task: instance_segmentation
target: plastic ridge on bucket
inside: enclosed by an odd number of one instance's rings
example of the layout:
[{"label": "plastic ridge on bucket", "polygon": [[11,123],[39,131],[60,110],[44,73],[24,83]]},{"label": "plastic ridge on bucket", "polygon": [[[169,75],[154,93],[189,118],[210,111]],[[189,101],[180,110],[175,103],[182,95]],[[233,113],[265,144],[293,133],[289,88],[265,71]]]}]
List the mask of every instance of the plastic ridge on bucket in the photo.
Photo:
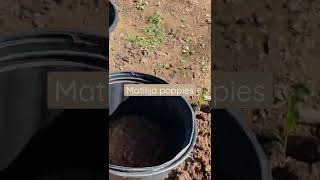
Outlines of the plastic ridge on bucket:
[{"label": "plastic ridge on bucket", "polygon": [[73,60],[73,62],[82,63],[86,64],[87,63],[97,66],[104,64],[104,69],[106,69],[108,65],[108,61],[107,58],[108,54],[107,49],[107,39],[97,35],[91,34],[87,34],[78,32],[50,31],[37,31],[30,33],[22,34],[14,37],[3,39],[0,43],[0,65],[7,66],[9,63],[11,67],[15,63],[30,63],[37,60],[39,58],[43,58],[45,57],[57,60],[58,61],[64,61],[64,59]]},{"label": "plastic ridge on bucket", "polygon": [[[156,77],[142,73],[132,72],[117,72],[109,75],[109,116],[115,116],[118,114],[131,114],[133,113],[150,116],[154,120],[162,123],[162,127],[169,128],[165,130],[166,134],[175,133],[169,141],[171,143],[168,147],[168,158],[164,163],[150,167],[127,167],[109,164],[109,179],[112,180],[131,179],[152,180],[163,180],[168,176],[169,172],[182,163],[190,154],[195,144],[197,135],[197,129],[195,116],[190,104],[182,97],[124,97],[123,92],[123,84],[133,83],[134,84],[165,84],[166,82]],[[175,131],[169,131],[173,129]]]}]

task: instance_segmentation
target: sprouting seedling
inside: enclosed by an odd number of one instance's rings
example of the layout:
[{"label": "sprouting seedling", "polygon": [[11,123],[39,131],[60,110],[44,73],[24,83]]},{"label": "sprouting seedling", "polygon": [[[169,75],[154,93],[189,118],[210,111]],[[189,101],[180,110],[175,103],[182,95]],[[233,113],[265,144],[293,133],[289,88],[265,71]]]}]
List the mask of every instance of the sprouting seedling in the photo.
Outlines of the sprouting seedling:
[{"label": "sprouting seedling", "polygon": [[181,52],[185,57],[189,57],[193,55],[194,54],[194,50],[187,46],[186,46],[184,47],[183,47]]},{"label": "sprouting seedling", "polygon": [[192,37],[189,36],[184,39],[186,41],[184,42],[191,43],[192,41]]},{"label": "sprouting seedling", "polygon": [[160,14],[161,13],[157,12],[155,13],[151,16],[149,18],[149,22],[150,24],[159,25],[162,23],[162,19]]},{"label": "sprouting seedling", "polygon": [[299,120],[299,105],[303,102],[305,97],[310,95],[311,93],[310,89],[304,84],[299,84],[295,86],[295,91],[293,95],[289,96],[288,101],[288,108],[286,118],[285,127],[281,133],[272,133],[273,140],[276,144],[280,146],[283,156],[286,157],[287,148],[288,140],[289,135],[296,129],[298,118]]},{"label": "sprouting seedling", "polygon": [[157,62],[155,66],[157,70],[164,69],[166,66],[167,65]]},{"label": "sprouting seedling", "polygon": [[143,11],[145,8],[147,4],[148,3],[144,0],[139,0],[135,1],[136,3],[136,9],[141,10],[139,11]]},{"label": "sprouting seedling", "polygon": [[306,96],[310,96],[311,95],[311,91],[309,87],[305,84],[299,84],[295,86],[296,91],[295,92],[292,96],[289,97],[288,102],[288,108],[287,117],[286,126],[285,130],[286,134],[290,134],[295,128],[300,115],[299,114],[299,109],[298,111],[299,106],[304,100]]},{"label": "sprouting seedling", "polygon": [[205,100],[205,96],[208,96],[210,93],[208,89],[206,88],[202,88],[200,92],[199,102],[199,106],[202,106],[204,104]]}]

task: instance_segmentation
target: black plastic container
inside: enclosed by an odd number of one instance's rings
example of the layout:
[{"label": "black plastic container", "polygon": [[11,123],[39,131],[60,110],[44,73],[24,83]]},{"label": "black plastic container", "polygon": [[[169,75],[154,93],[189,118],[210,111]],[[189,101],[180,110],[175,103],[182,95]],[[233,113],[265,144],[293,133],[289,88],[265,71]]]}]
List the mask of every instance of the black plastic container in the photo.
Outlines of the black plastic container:
[{"label": "black plastic container", "polygon": [[112,1],[114,0],[109,0],[109,33],[111,33],[115,28],[118,22],[118,14],[116,6],[114,2]]},{"label": "black plastic container", "polygon": [[213,177],[217,179],[226,180],[272,180],[272,177],[269,164],[261,148],[254,135],[250,132],[246,130],[243,124],[243,118],[241,113],[235,110],[231,111],[227,110],[212,110],[213,130],[213,146],[214,151],[212,152],[215,166]]},{"label": "black plastic container", "polygon": [[197,129],[196,122],[192,108],[184,98],[180,97],[123,97],[123,84],[165,84],[166,82],[153,76],[139,73],[129,72],[117,72],[119,73],[114,73],[109,76],[109,111],[111,116],[130,114],[134,114],[143,116],[147,116],[151,119],[160,123],[163,130],[164,136],[170,137],[168,140],[170,144],[167,148],[167,157],[164,163],[151,167],[144,167],[140,168],[119,166],[109,164],[109,179],[112,180],[128,179],[155,180],[162,180],[166,178],[169,172],[183,162],[189,155],[196,141]]},{"label": "black plastic container", "polygon": [[82,179],[86,180],[99,179],[104,179],[105,152],[107,151],[105,146],[106,140],[105,128],[106,124],[105,119],[108,115],[105,110],[53,110],[47,108],[47,72],[52,71],[105,71],[108,66],[107,55],[107,38],[87,33],[67,31],[46,31],[42,30],[0,40],[0,152],[0,179],[65,179]]}]

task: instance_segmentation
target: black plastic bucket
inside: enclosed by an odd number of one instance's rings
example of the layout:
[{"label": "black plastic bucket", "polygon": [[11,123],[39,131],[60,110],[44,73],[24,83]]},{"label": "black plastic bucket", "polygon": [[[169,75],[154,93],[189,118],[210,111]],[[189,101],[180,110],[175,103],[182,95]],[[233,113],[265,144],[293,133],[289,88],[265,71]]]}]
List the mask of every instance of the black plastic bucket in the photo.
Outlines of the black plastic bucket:
[{"label": "black plastic bucket", "polygon": [[0,40],[0,148],[0,179],[65,179],[81,179],[88,180],[104,178],[105,152],[107,151],[105,147],[106,138],[105,129],[106,124],[105,120],[107,116],[106,110],[53,110],[47,108],[47,72],[52,71],[105,71],[108,66],[107,55],[107,39],[97,35],[79,32],[63,31],[38,31]]},{"label": "black plastic bucket", "polygon": [[213,158],[216,165],[214,171],[214,176],[216,179],[229,180],[272,180],[272,178],[269,164],[261,148],[254,135],[245,129],[243,123],[243,119],[240,112],[236,111],[220,110],[212,110],[213,130],[214,134],[213,139]]},{"label": "black plastic bucket", "polygon": [[115,28],[118,22],[118,14],[116,6],[114,2],[112,1],[114,0],[109,0],[109,33],[111,33]]},{"label": "black plastic bucket", "polygon": [[109,179],[112,180],[128,179],[155,180],[162,180],[166,178],[169,172],[183,162],[190,154],[196,141],[197,129],[196,122],[192,108],[184,98],[180,97],[124,97],[123,92],[123,84],[165,84],[166,82],[153,76],[139,73],[129,72],[117,72],[119,73],[114,73],[109,76],[109,110],[111,117],[113,116],[131,114],[146,116],[150,117],[150,119],[158,122],[163,130],[163,135],[167,135],[169,143],[167,147],[167,155],[164,163],[150,167],[142,167],[138,168],[134,167],[126,167],[109,164]]}]

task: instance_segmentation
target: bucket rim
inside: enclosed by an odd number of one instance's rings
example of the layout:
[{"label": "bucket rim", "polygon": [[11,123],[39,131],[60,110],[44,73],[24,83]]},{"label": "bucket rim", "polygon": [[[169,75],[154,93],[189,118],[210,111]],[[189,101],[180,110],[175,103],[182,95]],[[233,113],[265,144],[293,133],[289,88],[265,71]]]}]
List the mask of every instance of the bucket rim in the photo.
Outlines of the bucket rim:
[{"label": "bucket rim", "polygon": [[120,82],[123,80],[130,80],[128,81],[140,80],[144,81],[150,84],[150,83],[153,84],[159,83],[160,84],[167,84],[169,83],[162,79],[152,75],[144,73],[132,71],[114,71],[109,74],[109,84],[112,84]]},{"label": "bucket rim", "polygon": [[16,33],[12,35],[6,36],[0,38],[0,42],[6,41],[10,41],[22,38],[30,37],[35,36],[57,35],[63,35],[61,34],[68,35],[69,35],[76,38],[76,35],[93,36],[91,37],[102,38],[108,39],[107,38],[106,34],[94,32],[89,30],[81,30],[70,28],[33,28],[35,29],[27,30],[23,30]]},{"label": "bucket rim", "polygon": [[[35,29],[37,30],[27,31],[13,36],[9,36],[4,38],[0,38],[0,49],[8,49],[7,51],[11,53],[1,54],[0,61],[0,68],[8,66],[12,66],[16,64],[27,63],[42,61],[42,59],[47,59],[48,62],[50,60],[48,59],[73,62],[78,63],[82,63],[94,66],[100,67],[104,66],[108,61],[108,55],[101,50],[105,47],[101,44],[105,39],[107,42],[107,38],[96,34],[81,31],[61,30],[57,30]],[[28,50],[16,51],[18,52],[12,51],[18,45],[22,47],[30,46],[31,43],[33,45]],[[64,43],[63,38],[70,38],[70,42],[65,46],[61,46],[61,43]],[[55,36],[59,36],[60,40],[54,40]],[[84,58],[91,59],[85,63]],[[95,48],[94,50],[87,47],[91,47]],[[43,48],[42,44],[47,45]],[[32,48],[34,44],[36,48]],[[54,47],[51,51],[50,47]],[[106,71],[108,69],[105,67]],[[82,60],[78,59],[81,58]]]},{"label": "bucket rim", "polygon": [[53,67],[62,66],[69,67],[86,68],[97,71],[105,71],[105,69],[97,66],[87,64],[82,62],[68,61],[61,61],[61,59],[43,58],[42,61],[25,62],[21,63],[13,64],[1,67],[0,65],[0,73],[1,73],[18,70],[22,69],[37,68],[42,67],[46,67],[55,66]]}]

